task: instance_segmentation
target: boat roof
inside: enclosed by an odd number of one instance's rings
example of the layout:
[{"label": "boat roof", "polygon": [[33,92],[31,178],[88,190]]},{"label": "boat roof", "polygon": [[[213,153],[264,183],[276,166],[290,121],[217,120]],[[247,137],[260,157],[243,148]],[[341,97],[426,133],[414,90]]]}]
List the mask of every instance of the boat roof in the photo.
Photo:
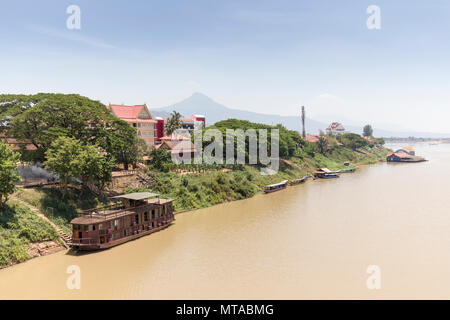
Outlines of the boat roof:
[{"label": "boat roof", "polygon": [[267,185],[265,186],[268,187],[274,187],[280,185],[285,184],[289,181],[287,180],[282,180],[284,181],[275,184]]},{"label": "boat roof", "polygon": [[159,197],[159,194],[148,192],[136,192],[134,193],[127,194],[111,197],[114,199],[123,199],[138,200],[142,200],[152,198]]}]

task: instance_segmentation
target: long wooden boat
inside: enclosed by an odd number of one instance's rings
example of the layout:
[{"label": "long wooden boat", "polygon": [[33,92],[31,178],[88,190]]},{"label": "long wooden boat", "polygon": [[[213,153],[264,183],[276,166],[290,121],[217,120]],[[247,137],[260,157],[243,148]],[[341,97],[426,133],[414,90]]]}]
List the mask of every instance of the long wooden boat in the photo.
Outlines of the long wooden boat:
[{"label": "long wooden boat", "polygon": [[322,168],[319,170],[317,170],[313,172],[313,175],[315,179],[319,178],[323,179],[338,178],[340,177],[340,171],[332,171],[327,168]]},{"label": "long wooden boat", "polygon": [[290,185],[294,185],[302,183],[306,181],[308,177],[309,176],[304,176],[301,178],[292,180],[291,182],[290,180]]},{"label": "long wooden boat", "polygon": [[279,183],[265,186],[264,191],[266,193],[270,193],[278,191],[286,188],[288,183],[288,180],[285,180]]},{"label": "long wooden boat", "polygon": [[175,220],[173,212],[173,199],[161,199],[158,194],[146,192],[139,192],[117,196],[112,198],[116,203],[105,207],[92,209],[81,212],[78,216],[71,221],[73,231],[71,243],[71,247],[76,250],[92,250],[105,249],[152,233],[160,230],[168,226]]}]

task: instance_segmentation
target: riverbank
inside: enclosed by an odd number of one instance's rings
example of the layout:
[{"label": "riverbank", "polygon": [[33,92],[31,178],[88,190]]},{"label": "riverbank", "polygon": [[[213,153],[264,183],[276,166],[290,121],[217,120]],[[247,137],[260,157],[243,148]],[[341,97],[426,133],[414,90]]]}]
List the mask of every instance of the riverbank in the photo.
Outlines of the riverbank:
[{"label": "riverbank", "polygon": [[64,249],[60,241],[58,233],[51,226],[36,215],[28,208],[20,204],[16,201],[10,199],[4,208],[0,209],[0,269],[20,263],[35,257],[41,256],[57,252]]}]

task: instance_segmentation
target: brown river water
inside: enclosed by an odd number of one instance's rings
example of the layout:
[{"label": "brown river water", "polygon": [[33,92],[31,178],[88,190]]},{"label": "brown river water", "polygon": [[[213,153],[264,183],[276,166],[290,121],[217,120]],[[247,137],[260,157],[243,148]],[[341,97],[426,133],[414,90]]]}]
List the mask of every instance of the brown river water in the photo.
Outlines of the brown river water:
[{"label": "brown river water", "polygon": [[[305,184],[291,187],[286,190],[178,215],[174,224],[162,231],[105,251],[81,255],[71,255],[65,251],[32,260],[0,271],[0,299],[232,299],[366,299],[419,298],[450,299],[450,145],[415,144],[417,154],[427,157],[428,162],[405,164],[380,164],[361,168],[354,173],[345,174],[339,179],[309,181]],[[368,265],[379,265],[381,287],[377,290],[369,290],[366,284]],[[81,289],[67,289],[67,269],[71,265],[79,266],[81,273]]]}]

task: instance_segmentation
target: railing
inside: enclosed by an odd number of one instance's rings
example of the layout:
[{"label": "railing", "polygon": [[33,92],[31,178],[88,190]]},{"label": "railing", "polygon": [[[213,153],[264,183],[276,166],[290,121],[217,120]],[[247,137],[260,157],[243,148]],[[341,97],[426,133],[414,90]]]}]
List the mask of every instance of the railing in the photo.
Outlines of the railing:
[{"label": "railing", "polygon": [[80,239],[72,239],[72,244],[76,245],[77,244],[89,244],[87,245],[94,244],[99,244],[99,240],[96,238],[82,238]]},{"label": "railing", "polygon": [[[155,208],[155,203],[146,203],[146,204],[139,206],[134,207],[124,208],[122,204],[118,205],[113,205],[91,209],[84,211],[78,213],[78,216],[85,217],[105,219],[109,219],[117,217],[122,216],[124,212],[128,212],[132,213],[138,211],[143,211],[142,209],[148,207],[148,210]],[[120,211],[108,213],[109,210],[118,210]]]},{"label": "railing", "polygon": [[[134,223],[129,226],[120,228],[116,230],[99,230],[99,236],[106,236],[111,235],[116,232],[122,235],[124,231],[131,228],[131,234],[138,234],[142,232],[154,229],[166,224],[173,220],[173,215],[168,215],[170,216],[160,217],[153,220],[146,221],[142,224],[138,224]],[[72,239],[72,245],[82,244],[93,245],[100,244],[99,238],[83,238],[79,239]],[[154,227],[152,227],[152,223],[155,223]],[[118,238],[123,238],[122,236]]]}]

